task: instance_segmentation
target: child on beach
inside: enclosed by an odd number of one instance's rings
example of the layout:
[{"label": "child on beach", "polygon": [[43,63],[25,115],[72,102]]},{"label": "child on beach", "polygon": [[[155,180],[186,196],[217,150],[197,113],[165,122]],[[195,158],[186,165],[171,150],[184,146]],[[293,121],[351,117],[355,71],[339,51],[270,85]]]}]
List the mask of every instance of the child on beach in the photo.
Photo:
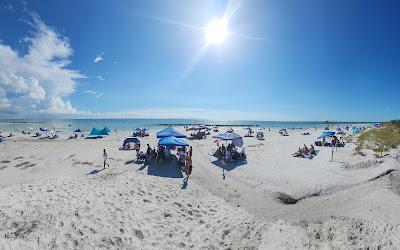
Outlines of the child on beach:
[{"label": "child on beach", "polygon": [[109,167],[109,164],[107,162],[108,157],[105,149],[103,149],[103,169],[105,169],[106,165]]}]

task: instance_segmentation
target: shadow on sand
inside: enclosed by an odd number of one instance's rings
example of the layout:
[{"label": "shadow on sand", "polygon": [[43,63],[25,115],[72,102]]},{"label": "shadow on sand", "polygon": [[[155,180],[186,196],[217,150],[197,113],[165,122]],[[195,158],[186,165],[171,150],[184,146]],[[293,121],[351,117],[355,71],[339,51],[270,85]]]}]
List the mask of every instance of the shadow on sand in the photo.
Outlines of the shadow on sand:
[{"label": "shadow on sand", "polygon": [[[172,155],[172,159],[170,163],[166,164],[160,165],[156,163],[155,162],[148,165],[147,166],[147,174],[150,175],[163,177],[174,178],[182,178],[183,176],[182,172],[180,168],[177,163],[177,159],[175,155]],[[138,170],[142,170],[145,168],[143,167],[142,167]]]},{"label": "shadow on sand", "polygon": [[238,160],[234,162],[226,163],[224,169],[221,162],[222,161],[218,159],[213,161],[212,160],[212,165],[213,164],[218,167],[222,168],[227,171],[230,171],[236,168],[247,164],[247,161],[245,160]]},{"label": "shadow on sand", "polygon": [[87,174],[85,175],[92,175],[97,174],[105,169],[102,168],[100,169],[95,169],[90,172]]}]

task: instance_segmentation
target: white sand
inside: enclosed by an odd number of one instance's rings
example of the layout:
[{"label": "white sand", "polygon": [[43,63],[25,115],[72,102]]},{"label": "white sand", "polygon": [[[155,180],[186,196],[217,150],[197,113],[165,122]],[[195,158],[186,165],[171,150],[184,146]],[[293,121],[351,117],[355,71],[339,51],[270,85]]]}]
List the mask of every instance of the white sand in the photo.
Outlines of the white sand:
[{"label": "white sand", "polygon": [[[321,132],[309,128],[310,136],[302,136],[303,130],[289,131],[290,136],[282,137],[274,130],[266,132],[266,141],[259,141],[254,138],[244,138],[248,162],[225,172],[227,178],[222,180],[222,169],[211,162],[217,160],[208,154],[217,147],[212,139],[189,141],[194,148],[193,163],[193,173],[186,187],[183,183],[182,175],[175,166],[143,167],[130,162],[136,157],[133,151],[118,151],[123,139],[130,134],[121,132],[99,140],[66,140],[66,134],[59,139],[48,141],[38,140],[25,135],[18,135],[0,146],[0,249],[48,249],[83,248],[88,249],[109,248],[132,249],[259,249],[326,248],[343,249],[367,247],[393,249],[400,248],[400,197],[399,150],[383,158],[376,158],[371,151],[364,151],[366,156],[354,155],[354,144],[349,144],[335,152],[334,161],[330,162],[331,148],[316,148],[322,151],[312,160],[292,157],[291,154],[304,144],[310,145]],[[276,199],[276,192],[284,192],[301,201],[293,205],[284,205]],[[101,150],[107,148],[111,167],[101,172]],[[141,139],[143,150],[148,142],[154,147],[157,141],[152,130],[150,138]],[[238,128],[240,135],[245,132]]]}]

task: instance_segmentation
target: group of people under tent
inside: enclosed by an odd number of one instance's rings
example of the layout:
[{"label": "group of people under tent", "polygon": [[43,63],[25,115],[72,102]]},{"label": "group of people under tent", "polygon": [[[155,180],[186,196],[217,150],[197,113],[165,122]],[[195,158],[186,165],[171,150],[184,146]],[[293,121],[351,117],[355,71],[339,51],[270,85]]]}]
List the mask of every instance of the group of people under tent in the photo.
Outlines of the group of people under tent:
[{"label": "group of people under tent", "polygon": [[231,162],[239,160],[244,160],[246,159],[246,155],[244,149],[245,148],[240,148],[236,147],[234,143],[230,143],[225,147],[224,143],[220,146],[219,142],[217,144],[218,149],[214,152],[213,156],[221,160],[224,160],[228,162]]},{"label": "group of people under tent", "polygon": [[152,148],[148,143],[146,152],[140,151],[140,146],[136,148],[136,163],[143,163],[147,165],[151,164],[164,165],[170,164],[172,160],[172,155],[171,150],[176,150],[177,152],[178,159],[177,163],[179,168],[185,173],[188,178],[192,171],[192,161],[193,149],[191,145],[188,150],[184,146],[180,147],[171,147],[158,145],[160,146]]}]

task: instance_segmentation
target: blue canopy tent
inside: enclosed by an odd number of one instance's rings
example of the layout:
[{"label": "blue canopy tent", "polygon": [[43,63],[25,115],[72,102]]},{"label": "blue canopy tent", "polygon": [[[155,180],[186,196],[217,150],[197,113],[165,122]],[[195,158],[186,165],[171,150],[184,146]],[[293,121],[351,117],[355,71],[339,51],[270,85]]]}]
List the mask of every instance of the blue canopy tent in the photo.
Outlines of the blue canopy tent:
[{"label": "blue canopy tent", "polygon": [[100,132],[99,130],[99,135],[109,135],[110,131],[107,127],[104,127]]},{"label": "blue canopy tent", "polygon": [[90,134],[88,135],[91,136],[99,136],[100,134],[100,130],[96,129],[98,128],[93,127]]},{"label": "blue canopy tent", "polygon": [[48,131],[48,128],[46,127],[42,127],[38,130],[43,131]]},{"label": "blue canopy tent", "polygon": [[169,127],[157,132],[157,138],[171,137],[182,138],[186,138],[187,136],[179,132],[172,127],[171,126]]},{"label": "blue canopy tent", "polygon": [[324,132],[317,138],[319,139],[320,138],[331,137],[335,135],[335,132],[327,131],[325,132]]},{"label": "blue canopy tent", "polygon": [[159,140],[158,145],[168,147],[175,147],[179,146],[184,147],[189,146],[189,144],[182,140],[178,138],[173,136],[168,136],[170,137],[164,137]]}]

